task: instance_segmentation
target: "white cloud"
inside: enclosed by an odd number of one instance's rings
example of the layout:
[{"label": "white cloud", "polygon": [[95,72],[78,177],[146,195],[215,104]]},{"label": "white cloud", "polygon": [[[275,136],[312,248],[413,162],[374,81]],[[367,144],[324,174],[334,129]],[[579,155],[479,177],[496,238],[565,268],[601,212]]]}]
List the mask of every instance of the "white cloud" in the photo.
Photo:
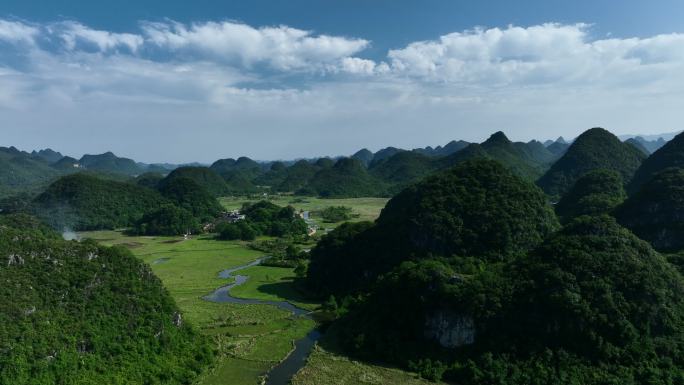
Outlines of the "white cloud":
[{"label": "white cloud", "polygon": [[4,20],[0,19],[0,41],[6,41],[12,43],[24,42],[23,43],[33,44],[35,38],[39,33],[38,29],[23,22]]},{"label": "white cloud", "polygon": [[319,69],[321,65],[337,62],[366,48],[370,43],[366,40],[323,35],[314,36],[311,32],[285,26],[254,28],[249,25],[226,21],[219,23],[214,22],[198,23],[187,26],[176,22],[158,23],[143,23],[143,29],[148,41],[160,47],[174,52],[181,51],[199,54],[211,59],[230,62],[235,60],[248,67],[258,64],[265,64],[279,70],[306,69]]},{"label": "white cloud", "polygon": [[377,148],[388,145],[404,147],[443,144],[453,139],[481,140],[500,128],[516,139],[571,137],[590,126],[603,125],[618,132],[660,132],[682,128],[681,106],[684,102],[684,34],[659,35],[646,38],[592,38],[590,26],[549,24],[527,27],[483,28],[449,34],[430,41],[415,42],[375,60],[362,57],[368,40],[324,35],[284,26],[258,28],[233,22],[184,24],[172,22],[142,24],[138,30],[125,33],[97,30],[73,21],[42,24],[0,19],[0,108],[4,141],[25,147],[52,146],[67,152],[111,150],[146,161],[211,161],[219,157],[246,155],[262,159],[350,153],[362,147]]},{"label": "white cloud", "polygon": [[67,49],[74,50],[81,43],[96,45],[101,52],[125,48],[133,52],[137,51],[143,44],[144,40],[142,36],[136,34],[126,33],[116,33],[105,31],[92,29],[80,23],[71,21],[54,24],[49,27],[50,31],[55,33],[62,38]]},{"label": "white cloud", "polygon": [[377,65],[375,61],[356,57],[346,57],[341,60],[339,67],[340,70],[347,73],[354,74],[364,75],[383,74],[389,72],[389,66],[383,62]]},{"label": "white cloud", "polygon": [[673,66],[682,69],[684,64],[684,34],[661,35],[644,39],[591,39],[589,26],[585,24],[566,25],[554,24],[544,24],[526,28],[511,26],[505,28],[477,29],[445,35],[434,41],[415,42],[403,48],[389,51],[388,56],[393,70],[396,74],[429,81],[449,82],[482,86],[557,84],[598,84],[633,80],[636,73],[639,77],[660,77]]}]

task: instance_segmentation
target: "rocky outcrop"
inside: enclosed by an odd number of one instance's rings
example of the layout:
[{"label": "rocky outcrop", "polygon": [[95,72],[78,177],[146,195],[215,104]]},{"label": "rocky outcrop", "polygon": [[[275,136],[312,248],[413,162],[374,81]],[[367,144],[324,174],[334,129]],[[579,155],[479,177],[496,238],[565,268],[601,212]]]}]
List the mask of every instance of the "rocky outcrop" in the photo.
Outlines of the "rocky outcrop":
[{"label": "rocky outcrop", "polygon": [[24,265],[24,260],[21,256],[14,254],[10,254],[8,258],[7,266],[18,265]]},{"label": "rocky outcrop", "polygon": [[173,324],[177,327],[181,327],[183,323],[182,316],[180,312],[175,312],[173,315]]},{"label": "rocky outcrop", "polygon": [[424,334],[425,338],[437,341],[443,347],[454,348],[475,343],[476,330],[474,321],[471,317],[451,311],[439,310],[427,317]]}]

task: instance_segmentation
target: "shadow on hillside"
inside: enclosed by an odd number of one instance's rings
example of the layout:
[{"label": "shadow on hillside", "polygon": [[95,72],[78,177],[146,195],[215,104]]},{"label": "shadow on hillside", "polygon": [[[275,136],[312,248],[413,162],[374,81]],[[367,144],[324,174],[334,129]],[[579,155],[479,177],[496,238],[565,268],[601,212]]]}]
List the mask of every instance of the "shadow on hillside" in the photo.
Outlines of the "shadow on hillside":
[{"label": "shadow on hillside", "polygon": [[305,304],[317,304],[317,302],[306,298],[304,294],[300,292],[295,281],[287,280],[282,280],[282,281],[274,283],[263,284],[258,287],[256,291],[266,294],[277,296],[285,301],[292,302],[297,302]]}]

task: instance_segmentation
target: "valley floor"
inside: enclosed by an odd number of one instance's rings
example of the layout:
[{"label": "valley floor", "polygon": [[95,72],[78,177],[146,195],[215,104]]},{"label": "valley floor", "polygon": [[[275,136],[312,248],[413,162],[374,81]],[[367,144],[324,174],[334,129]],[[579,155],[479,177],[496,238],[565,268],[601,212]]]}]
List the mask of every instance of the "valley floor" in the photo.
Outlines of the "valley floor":
[{"label": "valley floor", "polygon": [[[206,371],[200,379],[197,385],[255,385],[260,383],[265,373],[293,350],[293,341],[302,338],[315,327],[314,321],[303,317],[293,317],[290,313],[272,306],[263,304],[249,305],[210,302],[201,298],[232,281],[218,277],[218,273],[223,270],[245,265],[263,256],[262,252],[252,250],[242,241],[217,241],[208,236],[201,236],[186,240],[181,237],[131,237],[115,231],[83,232],[81,237],[94,239],[105,245],[120,245],[128,248],[138,257],[150,265],[156,275],[160,278],[183,312],[185,321],[190,322],[204,334],[212,338],[219,356],[214,367]],[[337,384],[427,384],[414,375],[403,371],[360,363],[316,347],[307,364],[293,380],[293,384]],[[305,299],[295,288],[293,269],[261,266],[255,266],[240,271],[239,275],[250,276],[246,283],[230,291],[235,297],[289,302],[299,307],[313,310],[319,305]],[[331,205],[353,206],[357,212],[363,212],[362,219],[374,219],[382,206],[379,201],[365,200],[358,202],[319,202],[315,200],[302,208],[313,210]]]},{"label": "valley floor", "polygon": [[350,207],[356,216],[349,221],[372,221],[376,219],[386,204],[388,200],[387,198],[359,198],[329,199],[301,196],[296,196],[283,194],[281,195],[270,195],[266,197],[245,198],[243,197],[224,197],[219,199],[220,203],[229,210],[233,210],[240,209],[244,203],[254,203],[262,199],[266,199],[275,204],[282,206],[292,205],[297,211],[308,211],[312,213],[312,218],[319,227],[331,229],[337,226],[343,222],[329,223],[325,222],[316,216],[316,212],[331,206],[343,206]]}]

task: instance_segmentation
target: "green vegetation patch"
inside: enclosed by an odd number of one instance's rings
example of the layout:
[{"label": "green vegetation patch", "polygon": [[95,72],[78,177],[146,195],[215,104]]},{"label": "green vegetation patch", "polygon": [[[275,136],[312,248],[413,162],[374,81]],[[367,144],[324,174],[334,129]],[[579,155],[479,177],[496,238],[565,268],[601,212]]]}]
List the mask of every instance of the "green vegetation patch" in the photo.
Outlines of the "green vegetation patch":
[{"label": "green vegetation patch", "polygon": [[627,143],[623,143],[613,134],[601,128],[593,128],[586,131],[575,140],[565,153],[536,183],[550,196],[559,197],[565,194],[579,178],[588,172],[599,169],[611,170],[620,174],[624,183],[628,183],[646,156],[639,150]]},{"label": "green vegetation patch", "polygon": [[241,275],[249,276],[249,280],[244,284],[234,288],[230,291],[235,297],[257,299],[273,301],[280,301],[285,300],[303,309],[315,310],[319,306],[319,302],[308,301],[296,287],[295,283],[296,275],[292,268],[275,267],[267,266],[256,266],[240,271]]},{"label": "green vegetation patch", "polygon": [[[112,231],[102,231],[81,234],[107,244],[136,245],[131,250],[140,258],[149,263],[154,272],[162,281],[183,312],[186,320],[197,328],[200,333],[210,338],[217,353],[216,363],[205,370],[196,383],[202,385],[257,385],[261,377],[276,363],[285,358],[292,348],[293,341],[304,337],[314,326],[313,321],[302,318],[294,318],[290,313],[269,305],[247,305],[209,302],[201,298],[216,289],[232,281],[218,277],[220,271],[248,264],[264,254],[249,248],[246,243],[218,241],[207,235],[185,240],[181,237],[133,237]],[[244,294],[262,295],[265,300],[288,301],[295,297],[292,290],[276,284],[288,283],[294,275],[292,269],[256,267],[255,280],[249,279]],[[259,288],[263,286],[274,285],[280,289],[271,293]],[[310,303],[300,303],[304,306],[315,307]],[[163,258],[163,263],[153,263]]]},{"label": "green vegetation patch", "polygon": [[44,237],[37,231],[5,227],[0,230],[0,282],[0,298],[7,299],[0,302],[0,384],[68,384],[188,384],[212,361],[213,354],[208,339],[203,337],[185,320],[174,301],[147,265],[142,263],[122,247],[107,248],[91,242],[79,243]]},{"label": "green vegetation patch", "polygon": [[130,226],[140,219],[144,213],[169,202],[156,191],[129,183],[107,180],[85,174],[75,174],[61,178],[52,184],[33,201],[33,209],[35,214],[55,228],[61,229],[67,227],[76,230],[88,230],[113,229]]},{"label": "green vegetation patch", "polygon": [[423,385],[435,383],[420,378],[415,374],[387,366],[376,365],[351,359],[343,355],[336,354],[317,346],[312,352],[305,367],[299,371],[292,381],[292,385],[384,385],[388,384],[397,385]]},{"label": "green vegetation patch", "polygon": [[[330,223],[324,223],[322,218],[316,216],[316,213],[321,211],[330,206],[343,206],[351,208],[353,213],[358,214],[358,217],[351,218],[350,221],[374,221],[379,215],[381,211],[388,201],[388,198],[375,198],[371,197],[361,198],[348,198],[334,199],[311,197],[305,197],[282,194],[267,196],[268,201],[280,206],[293,206],[297,212],[309,211],[311,219],[320,226],[329,227],[335,227],[343,222]],[[239,197],[225,197],[219,198],[219,202],[228,210],[233,210],[240,209],[245,203],[254,203],[265,198],[261,196],[257,198]]]}]

